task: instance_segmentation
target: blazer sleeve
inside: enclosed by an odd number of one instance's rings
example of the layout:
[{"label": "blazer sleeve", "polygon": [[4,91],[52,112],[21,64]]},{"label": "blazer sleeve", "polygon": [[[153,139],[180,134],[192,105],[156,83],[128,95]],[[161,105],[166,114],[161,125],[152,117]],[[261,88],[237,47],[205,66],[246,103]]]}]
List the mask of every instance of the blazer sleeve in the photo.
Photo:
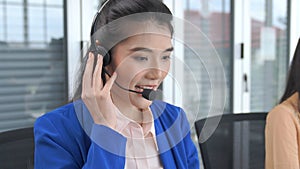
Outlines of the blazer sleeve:
[{"label": "blazer sleeve", "polygon": [[198,152],[194,144],[191,139],[190,133],[189,132],[185,139],[186,150],[188,163],[188,168],[191,169],[198,169],[200,168],[199,163]]},{"label": "blazer sleeve", "polygon": [[[78,147],[83,146],[77,144],[84,144],[83,142],[77,141],[83,138],[73,138],[69,137],[68,133],[61,132],[64,130],[59,129],[60,126],[53,123],[48,119],[43,117],[38,119],[35,123],[34,129],[35,139],[35,168],[38,169],[71,169],[90,168],[124,168],[125,162],[125,156],[119,156],[114,153],[107,151],[100,146],[103,145],[110,145],[106,142],[109,141],[112,145],[112,139],[114,145],[119,148],[119,154],[125,153],[126,139],[118,133],[111,129],[105,126],[97,125],[93,125],[92,129],[91,140],[92,140],[89,148],[86,154],[78,153]],[[103,137],[103,133],[105,133],[105,137]]]},{"label": "blazer sleeve", "polygon": [[200,168],[199,161],[198,152],[194,143],[191,138],[191,136],[190,132],[191,128],[187,119],[185,111],[182,109],[181,108],[182,118],[182,127],[183,131],[188,131],[186,136],[184,138],[184,143],[186,151],[187,161],[188,165],[188,169],[198,169]]},{"label": "blazer sleeve", "polygon": [[298,141],[297,136],[300,133],[297,133],[296,125],[299,121],[293,112],[284,107],[278,106],[269,113],[267,117],[265,132],[266,150],[266,169],[299,169],[298,145]]}]

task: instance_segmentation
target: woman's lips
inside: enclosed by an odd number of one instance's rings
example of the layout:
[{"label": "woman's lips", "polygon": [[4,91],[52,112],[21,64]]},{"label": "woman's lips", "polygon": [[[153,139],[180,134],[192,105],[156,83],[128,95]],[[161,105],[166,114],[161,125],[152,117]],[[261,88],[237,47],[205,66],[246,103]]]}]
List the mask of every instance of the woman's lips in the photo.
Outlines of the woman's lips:
[{"label": "woman's lips", "polygon": [[136,90],[136,91],[141,92],[143,92],[143,89],[147,89],[156,90],[157,85],[137,85],[135,86]]}]

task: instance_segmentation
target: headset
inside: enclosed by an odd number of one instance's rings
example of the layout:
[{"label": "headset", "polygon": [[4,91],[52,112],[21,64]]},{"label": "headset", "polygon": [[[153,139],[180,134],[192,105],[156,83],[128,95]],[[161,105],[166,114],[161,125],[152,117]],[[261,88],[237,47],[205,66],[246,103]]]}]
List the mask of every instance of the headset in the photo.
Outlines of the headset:
[{"label": "headset", "polygon": [[[90,34],[91,40],[90,52],[93,52],[96,57],[99,54],[103,56],[103,67],[107,66],[111,61],[111,55],[109,51],[107,50],[102,46],[98,44],[96,44],[96,41],[94,37],[93,39],[94,34],[97,32],[96,23],[97,23],[103,9],[110,0],[108,0],[104,2],[104,3],[97,12],[93,20],[92,26]],[[106,71],[105,73],[107,73]]]},{"label": "headset", "polygon": [[[99,44],[97,44],[95,38],[93,38],[93,37],[97,30],[96,25],[97,22],[100,17],[101,13],[101,12],[106,5],[107,5],[110,0],[106,0],[96,14],[93,20],[90,36],[91,38],[91,44],[89,52],[91,52],[96,56],[99,54],[103,56],[103,64],[102,71],[110,77],[112,77],[111,76],[105,68],[105,66],[109,65],[112,59],[111,57],[111,53],[102,46]],[[125,88],[115,81],[115,84],[120,88],[126,91],[127,91],[135,93],[142,94],[143,97],[148,100],[154,100],[160,93],[157,91],[150,89],[143,89],[143,91],[141,92]]]}]

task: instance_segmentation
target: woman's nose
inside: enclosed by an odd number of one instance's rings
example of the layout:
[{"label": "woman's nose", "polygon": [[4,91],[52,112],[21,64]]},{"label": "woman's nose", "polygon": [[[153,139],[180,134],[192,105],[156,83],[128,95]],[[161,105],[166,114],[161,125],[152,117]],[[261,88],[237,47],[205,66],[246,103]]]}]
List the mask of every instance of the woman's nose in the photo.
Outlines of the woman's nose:
[{"label": "woman's nose", "polygon": [[160,68],[151,68],[146,75],[147,78],[153,80],[159,79],[162,78],[164,73],[163,70],[158,69]]},{"label": "woman's nose", "polygon": [[166,75],[170,67],[170,62],[161,61],[160,58],[161,57],[155,57],[157,58],[150,61],[151,65],[148,66],[150,67],[148,67],[146,76],[147,78],[152,80],[163,79]]}]

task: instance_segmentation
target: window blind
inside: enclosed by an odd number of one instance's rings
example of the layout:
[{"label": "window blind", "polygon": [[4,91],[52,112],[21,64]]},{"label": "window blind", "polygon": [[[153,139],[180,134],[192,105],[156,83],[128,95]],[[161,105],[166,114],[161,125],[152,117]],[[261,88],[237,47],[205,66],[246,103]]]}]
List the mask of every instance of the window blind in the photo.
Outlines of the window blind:
[{"label": "window blind", "polygon": [[63,39],[52,39],[51,43],[45,48],[17,47],[10,45],[1,44],[0,47],[0,97],[0,131],[29,126],[32,126],[37,117],[66,102],[67,95],[66,66],[66,60],[64,54],[64,48]]}]

